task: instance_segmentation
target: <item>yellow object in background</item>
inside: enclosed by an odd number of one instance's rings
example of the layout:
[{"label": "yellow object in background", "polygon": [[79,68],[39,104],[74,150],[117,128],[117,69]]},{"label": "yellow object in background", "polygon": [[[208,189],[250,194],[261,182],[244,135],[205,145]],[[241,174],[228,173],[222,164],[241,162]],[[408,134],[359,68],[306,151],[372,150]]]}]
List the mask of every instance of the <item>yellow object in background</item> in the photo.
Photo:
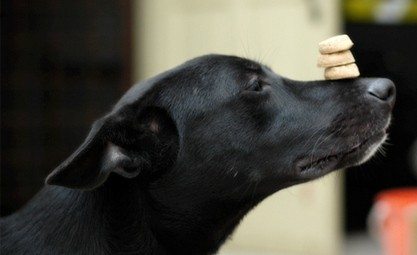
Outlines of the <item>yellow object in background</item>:
[{"label": "yellow object in background", "polygon": [[394,24],[417,24],[417,0],[398,0],[394,1],[390,0],[344,0],[343,5],[343,10],[346,21],[350,22],[365,23]]}]

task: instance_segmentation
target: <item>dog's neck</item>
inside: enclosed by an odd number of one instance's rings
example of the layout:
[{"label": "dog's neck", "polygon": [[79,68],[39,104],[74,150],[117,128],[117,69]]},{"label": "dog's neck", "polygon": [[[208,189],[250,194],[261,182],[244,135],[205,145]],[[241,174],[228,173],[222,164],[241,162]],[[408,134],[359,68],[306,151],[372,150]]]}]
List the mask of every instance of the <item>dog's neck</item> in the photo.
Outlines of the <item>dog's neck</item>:
[{"label": "dog's neck", "polygon": [[[104,186],[104,192],[108,192],[112,206],[108,208],[108,218],[111,219],[110,234],[121,233],[115,237],[120,241],[115,249],[118,251],[122,250],[127,252],[148,251],[152,253],[157,251],[157,254],[214,254],[233,231],[243,217],[260,199],[254,197],[250,199],[231,199],[231,194],[207,194],[207,190],[216,190],[215,188],[209,189],[201,184],[193,184],[191,178],[185,178],[191,182],[185,183],[181,175],[171,175],[164,178],[159,182],[150,185],[143,185],[139,190],[136,184],[115,176],[109,183]],[[177,181],[173,178],[178,178],[183,181]],[[124,250],[129,247],[132,250]]]},{"label": "dog's neck", "polygon": [[[187,177],[184,169],[182,169],[182,173],[178,175],[178,171],[172,171],[174,174],[167,176],[157,183],[149,187],[150,197],[153,199],[152,203],[155,217],[153,222],[154,232],[158,240],[171,251],[175,251],[181,254],[211,254],[215,253],[233,231],[247,212],[265,197],[252,194],[253,187],[242,186],[243,192],[241,189],[231,190],[230,184],[228,187],[220,187],[221,183],[213,177],[206,177],[204,183],[193,178],[200,178],[192,174],[192,170]],[[234,179],[238,183],[242,180]],[[248,197],[245,193],[251,194]]]},{"label": "dog's neck", "polygon": [[[155,190],[151,187],[140,189],[133,183],[119,177],[113,176],[104,186],[92,191],[82,191],[50,186],[46,186],[24,209],[12,216],[13,224],[9,226],[14,231],[18,230],[15,234],[16,239],[21,239],[14,244],[24,246],[26,241],[33,242],[37,239],[36,247],[58,247],[59,252],[74,254],[81,250],[91,254],[101,254],[112,253],[117,251],[132,254],[211,254],[215,252],[232,232],[243,216],[253,207],[254,203],[243,200],[217,199],[207,200],[207,194],[201,193],[202,188],[190,186],[185,189],[181,187],[166,187],[162,190]],[[44,242],[43,246],[38,244]]]},{"label": "dog's neck", "polygon": [[105,206],[104,201],[94,192],[85,192],[58,187],[50,186],[46,186],[24,207],[16,213],[3,219],[1,226],[2,237],[4,242],[2,248],[6,254],[106,254],[100,252],[109,250],[109,246],[104,237],[106,232],[105,216],[101,212]]}]

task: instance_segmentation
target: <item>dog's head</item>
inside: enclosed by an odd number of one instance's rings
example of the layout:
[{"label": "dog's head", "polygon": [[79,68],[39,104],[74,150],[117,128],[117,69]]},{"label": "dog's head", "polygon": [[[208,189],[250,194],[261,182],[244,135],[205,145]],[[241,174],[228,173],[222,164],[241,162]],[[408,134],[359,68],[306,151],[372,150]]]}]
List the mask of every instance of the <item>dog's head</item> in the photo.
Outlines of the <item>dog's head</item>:
[{"label": "dog's head", "polygon": [[91,189],[103,184],[112,172],[140,183],[160,182],[165,183],[181,180],[182,185],[200,186],[211,185],[216,187],[218,192],[235,192],[240,195],[248,184],[257,183],[256,192],[269,194],[285,187],[319,177],[333,170],[362,163],[372,155],[385,139],[395,98],[395,87],[390,80],[379,78],[364,78],[334,81],[317,81],[305,82],[289,80],[278,75],[269,68],[256,62],[232,56],[208,55],[191,60],[180,66],[141,83],[129,90],[109,114],[96,121],[84,143],[65,161],[48,176],[47,183],[74,188]]}]

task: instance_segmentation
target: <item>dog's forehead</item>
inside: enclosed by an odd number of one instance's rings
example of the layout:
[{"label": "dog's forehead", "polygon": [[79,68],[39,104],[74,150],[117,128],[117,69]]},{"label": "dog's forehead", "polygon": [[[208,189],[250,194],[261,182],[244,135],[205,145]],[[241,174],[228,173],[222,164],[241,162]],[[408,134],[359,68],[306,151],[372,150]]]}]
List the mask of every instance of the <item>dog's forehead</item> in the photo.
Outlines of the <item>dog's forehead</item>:
[{"label": "dog's forehead", "polygon": [[225,68],[229,68],[238,71],[244,72],[248,70],[253,71],[259,71],[262,69],[263,65],[255,61],[249,59],[236,56],[228,55],[224,55],[210,54],[212,55],[207,55],[196,58],[190,61],[185,63],[191,66],[195,65],[204,66],[208,66],[215,69],[216,67]]},{"label": "dog's forehead", "polygon": [[[235,56],[210,54],[195,58],[184,63],[178,66],[137,84],[130,88],[122,97],[115,106],[113,110],[117,110],[126,105],[134,104],[141,100],[153,92],[156,94],[174,94],[178,97],[181,93],[178,93],[179,90],[193,91],[195,97],[197,91],[205,91],[216,92],[220,95],[227,95],[230,91],[232,82],[227,82],[249,71],[254,72],[260,71],[266,66],[251,60]],[[172,93],[172,90],[177,90],[177,93]]]}]

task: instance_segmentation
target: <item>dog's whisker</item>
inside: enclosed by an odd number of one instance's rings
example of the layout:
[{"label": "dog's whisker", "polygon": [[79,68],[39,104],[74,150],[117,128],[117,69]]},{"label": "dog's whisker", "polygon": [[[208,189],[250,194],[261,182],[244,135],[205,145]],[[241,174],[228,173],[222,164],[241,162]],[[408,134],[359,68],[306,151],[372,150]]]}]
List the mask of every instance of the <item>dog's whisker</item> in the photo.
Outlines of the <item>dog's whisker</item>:
[{"label": "dog's whisker", "polygon": [[325,127],[322,127],[318,128],[314,131],[313,132],[309,137],[310,138],[306,139],[302,147],[305,148],[306,148],[309,143],[313,140],[316,135],[317,134],[322,131],[325,131],[326,129]]},{"label": "dog's whisker", "polygon": [[270,53],[273,49],[274,51],[274,47],[276,47],[276,46],[272,44],[272,46],[271,44],[265,52],[264,50],[264,54],[261,57],[259,61],[260,64],[261,62],[263,65],[266,58]]},{"label": "dog's whisker", "polygon": [[[327,135],[324,139],[320,139],[322,138],[324,134],[323,134],[319,137],[314,145],[312,150],[311,153],[311,161],[315,160],[314,159],[314,154],[316,149],[314,148],[318,148],[323,144],[330,138],[332,137],[335,132],[333,130],[331,133]],[[332,149],[328,151],[328,155],[327,155],[323,158],[326,158],[332,154],[333,147]]]},{"label": "dog's whisker", "polygon": [[240,43],[243,50],[243,54],[245,55],[243,55],[245,58],[249,58],[249,56],[247,48],[245,45],[245,44],[241,36],[242,35],[239,35]]}]

